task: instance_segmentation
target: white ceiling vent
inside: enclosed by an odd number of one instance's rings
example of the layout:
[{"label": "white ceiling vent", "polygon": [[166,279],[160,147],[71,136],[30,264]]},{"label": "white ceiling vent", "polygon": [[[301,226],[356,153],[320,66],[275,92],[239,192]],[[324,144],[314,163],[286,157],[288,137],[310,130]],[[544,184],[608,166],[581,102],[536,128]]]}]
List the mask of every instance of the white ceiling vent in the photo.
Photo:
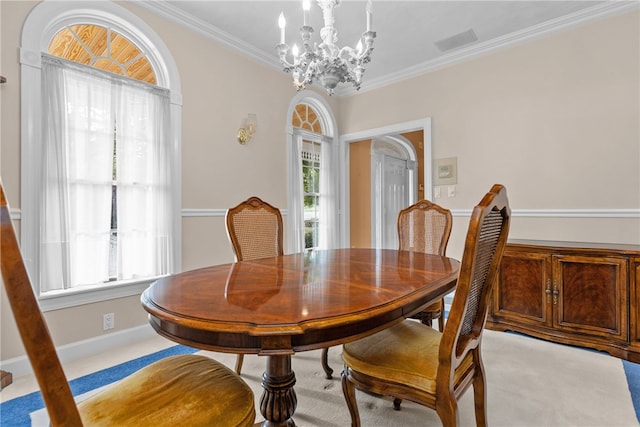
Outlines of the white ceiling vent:
[{"label": "white ceiling vent", "polygon": [[468,30],[444,39],[437,41],[434,43],[439,50],[443,52],[451,50],[473,42],[477,41],[478,39],[472,28]]}]

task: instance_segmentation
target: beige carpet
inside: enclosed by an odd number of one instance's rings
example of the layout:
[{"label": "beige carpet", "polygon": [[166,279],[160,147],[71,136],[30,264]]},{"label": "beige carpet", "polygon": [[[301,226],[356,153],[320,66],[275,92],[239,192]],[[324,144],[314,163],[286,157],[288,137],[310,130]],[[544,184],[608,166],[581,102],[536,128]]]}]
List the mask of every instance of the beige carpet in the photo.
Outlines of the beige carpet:
[{"label": "beige carpet", "polygon": [[[607,427],[612,426],[638,426],[627,385],[621,360],[602,353],[551,343],[515,334],[490,331],[485,331],[483,353],[487,373],[488,421],[491,427],[544,426],[554,427],[573,426]],[[342,393],[340,378],[342,366],[339,346],[329,351],[329,362],[334,371],[334,380],[325,380],[320,361],[320,351],[298,353],[293,357],[292,364],[297,378],[296,389],[298,404],[294,418],[297,426],[350,426],[350,418]],[[401,411],[393,411],[390,398],[383,399],[358,392],[357,399],[363,426],[387,427],[436,426],[442,425],[434,411],[409,402],[403,402]],[[256,392],[256,411],[260,420],[258,404],[261,393],[260,379],[265,366],[265,358],[251,355],[245,357],[242,377]],[[460,420],[463,426],[475,426],[472,392],[468,391],[459,404]],[[235,363],[235,355],[204,352],[232,367]]]},{"label": "beige carpet", "polygon": [[[595,427],[638,426],[627,385],[621,360],[602,353],[552,343],[514,334],[490,331],[485,331],[483,353],[487,373],[488,391],[488,422],[491,427],[517,427],[521,426],[550,427],[578,426]],[[326,380],[320,364],[320,351],[298,353],[293,358],[292,365],[297,377],[296,390],[299,403],[294,418],[299,427],[312,426],[325,427],[350,425],[350,417],[341,391],[340,374],[342,367],[339,346],[329,351],[330,363],[334,370],[334,380]],[[401,411],[394,411],[390,400],[375,397],[359,392],[357,397],[363,426],[376,427],[439,426],[440,422],[433,411],[410,402],[403,402]],[[176,344],[158,337],[125,348],[113,350],[64,365],[68,376],[72,379]],[[244,361],[243,378],[254,389],[256,396],[256,411],[261,421],[258,404],[261,393],[260,379],[265,367],[266,358],[248,354]],[[13,384],[0,392],[0,400],[4,401],[37,390],[37,385],[32,375],[15,378]],[[459,407],[461,426],[474,426],[473,401],[470,390],[464,395]],[[236,356],[230,354],[203,352],[234,368]]]}]

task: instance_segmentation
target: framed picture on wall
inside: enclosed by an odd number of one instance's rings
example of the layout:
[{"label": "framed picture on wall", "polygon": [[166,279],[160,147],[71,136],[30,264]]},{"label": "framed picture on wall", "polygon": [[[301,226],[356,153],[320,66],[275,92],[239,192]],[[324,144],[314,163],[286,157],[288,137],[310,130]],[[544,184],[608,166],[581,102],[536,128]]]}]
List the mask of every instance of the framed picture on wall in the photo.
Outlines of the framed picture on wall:
[{"label": "framed picture on wall", "polygon": [[434,165],[433,170],[434,175],[433,180],[435,186],[446,185],[450,185],[457,184],[457,157],[449,157],[451,158],[434,159],[433,161]]}]

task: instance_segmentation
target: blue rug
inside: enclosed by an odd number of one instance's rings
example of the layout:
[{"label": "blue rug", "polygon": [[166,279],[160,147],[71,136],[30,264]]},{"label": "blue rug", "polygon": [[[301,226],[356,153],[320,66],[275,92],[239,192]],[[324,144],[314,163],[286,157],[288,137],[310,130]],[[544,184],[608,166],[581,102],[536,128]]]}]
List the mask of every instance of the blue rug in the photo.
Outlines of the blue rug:
[{"label": "blue rug", "polygon": [[[144,356],[126,362],[76,379],[69,382],[72,393],[76,396],[115,382],[156,361],[169,356],[183,354],[192,354],[199,350],[185,346],[177,345],[172,347]],[[35,392],[4,402],[0,404],[0,427],[31,427],[30,413],[44,408],[44,403],[40,392]]]},{"label": "blue rug", "polygon": [[637,417],[640,423],[640,364],[630,362],[623,359],[623,365],[634,408]]}]

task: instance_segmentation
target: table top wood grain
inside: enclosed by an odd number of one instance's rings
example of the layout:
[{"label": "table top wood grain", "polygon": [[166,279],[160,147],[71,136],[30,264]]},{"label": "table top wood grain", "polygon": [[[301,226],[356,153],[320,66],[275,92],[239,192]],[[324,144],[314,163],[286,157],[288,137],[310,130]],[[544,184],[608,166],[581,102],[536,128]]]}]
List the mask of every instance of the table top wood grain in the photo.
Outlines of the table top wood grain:
[{"label": "table top wood grain", "polygon": [[327,347],[356,339],[390,326],[417,312],[454,290],[460,262],[449,258],[413,252],[377,249],[333,249],[207,267],[168,276],[155,281],[140,297],[143,305],[150,315],[150,323],[158,333],[177,342],[204,349],[237,353],[284,354]]}]

